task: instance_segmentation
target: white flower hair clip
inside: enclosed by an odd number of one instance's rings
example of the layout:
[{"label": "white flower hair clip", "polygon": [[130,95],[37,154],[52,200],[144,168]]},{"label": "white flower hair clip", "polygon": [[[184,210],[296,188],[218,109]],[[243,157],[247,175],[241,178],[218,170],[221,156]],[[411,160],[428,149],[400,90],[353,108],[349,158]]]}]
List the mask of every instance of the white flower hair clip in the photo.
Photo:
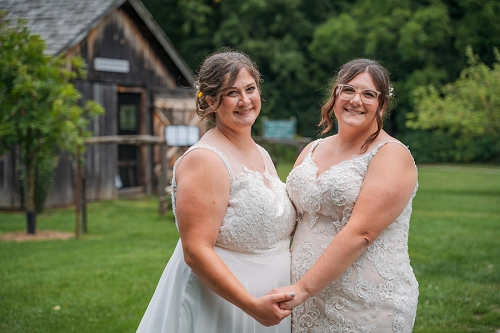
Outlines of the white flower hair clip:
[{"label": "white flower hair clip", "polygon": [[394,95],[394,90],[393,86],[390,86],[389,89],[389,97],[393,97]]}]

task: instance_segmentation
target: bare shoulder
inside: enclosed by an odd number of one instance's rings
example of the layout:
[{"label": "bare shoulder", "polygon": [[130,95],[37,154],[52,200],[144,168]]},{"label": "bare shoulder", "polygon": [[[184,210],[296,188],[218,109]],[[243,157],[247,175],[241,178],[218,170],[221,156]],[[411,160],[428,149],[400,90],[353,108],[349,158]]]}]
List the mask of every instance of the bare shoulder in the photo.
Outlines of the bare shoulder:
[{"label": "bare shoulder", "polygon": [[314,140],[305,146],[305,147],[301,152],[296,160],[296,161],[293,167],[295,167],[294,168],[302,163],[304,159],[307,154],[311,149],[314,144],[315,144],[317,140]]},{"label": "bare shoulder", "polygon": [[410,183],[416,183],[417,171],[414,160],[408,148],[398,140],[392,139],[382,146],[374,156],[368,169],[380,175],[383,174],[392,179],[397,178],[401,179],[404,178]]},{"label": "bare shoulder", "polygon": [[378,156],[380,157],[384,157],[384,160],[388,160],[387,162],[409,163],[413,168],[415,165],[413,158],[410,151],[407,146],[406,146],[398,140],[392,139],[386,143],[381,147],[377,153],[374,158]]},{"label": "bare shoulder", "polygon": [[176,178],[177,182],[187,179],[194,181],[200,181],[201,179],[208,180],[214,180],[219,181],[225,178],[229,180],[228,171],[221,157],[215,152],[208,149],[199,148],[191,151],[183,156],[176,169]]}]

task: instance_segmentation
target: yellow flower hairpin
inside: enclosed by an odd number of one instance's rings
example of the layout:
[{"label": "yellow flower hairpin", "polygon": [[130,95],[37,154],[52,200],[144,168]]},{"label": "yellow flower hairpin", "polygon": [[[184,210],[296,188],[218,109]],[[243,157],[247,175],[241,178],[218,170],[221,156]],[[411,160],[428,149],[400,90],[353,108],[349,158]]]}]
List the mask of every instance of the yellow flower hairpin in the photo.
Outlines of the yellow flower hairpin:
[{"label": "yellow flower hairpin", "polygon": [[204,94],[200,91],[197,95],[198,98],[201,98],[203,95]]}]

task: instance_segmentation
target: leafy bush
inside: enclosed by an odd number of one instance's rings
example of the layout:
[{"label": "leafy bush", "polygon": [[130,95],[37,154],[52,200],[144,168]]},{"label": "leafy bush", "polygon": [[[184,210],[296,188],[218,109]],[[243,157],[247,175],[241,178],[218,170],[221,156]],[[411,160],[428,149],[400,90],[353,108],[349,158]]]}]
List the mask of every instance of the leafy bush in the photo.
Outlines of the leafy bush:
[{"label": "leafy bush", "polygon": [[500,143],[493,136],[473,137],[463,137],[449,134],[440,130],[432,131],[425,131],[419,130],[415,131],[408,131],[396,137],[409,147],[417,164],[440,163],[500,163],[500,157],[497,153],[500,149]]},{"label": "leafy bush", "polygon": [[[468,47],[466,53],[468,57],[470,66],[462,70],[459,78],[455,81],[438,88],[432,85],[419,87],[414,93],[416,102],[414,112],[407,114],[408,120],[406,124],[408,128],[427,131],[436,129],[440,134],[431,134],[432,138],[442,138],[443,132],[450,133],[446,136],[454,143],[453,148],[449,146],[451,143],[442,144],[442,140],[438,140],[437,149],[439,154],[433,159],[440,159],[444,149],[450,149],[454,151],[452,160],[447,162],[497,162],[500,158],[500,100],[500,52],[494,48],[496,62],[490,67],[481,62],[478,56],[472,52],[472,48]],[[431,145],[425,148],[431,151],[436,150],[436,145],[429,141],[420,134],[408,133],[409,141],[424,141]],[[428,135],[431,132],[416,132]],[[444,154],[448,156],[449,151]]]},{"label": "leafy bush", "polygon": [[268,152],[275,163],[291,163],[293,164],[298,156],[297,148],[293,145],[281,144],[272,144],[260,143]]}]

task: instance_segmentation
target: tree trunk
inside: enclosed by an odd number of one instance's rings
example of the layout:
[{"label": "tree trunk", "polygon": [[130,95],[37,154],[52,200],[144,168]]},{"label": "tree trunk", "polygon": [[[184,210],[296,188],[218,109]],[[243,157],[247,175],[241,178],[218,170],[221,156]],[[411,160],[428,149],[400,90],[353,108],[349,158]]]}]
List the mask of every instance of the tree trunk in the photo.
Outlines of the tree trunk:
[{"label": "tree trunk", "polygon": [[35,163],[33,159],[30,159],[26,166],[26,187],[27,193],[26,200],[27,198],[26,205],[27,231],[28,234],[36,234],[36,222],[35,199],[34,193],[35,189]]},{"label": "tree trunk", "polygon": [[35,234],[36,228],[36,212],[32,211],[26,211],[27,227],[27,233],[30,234]]}]

